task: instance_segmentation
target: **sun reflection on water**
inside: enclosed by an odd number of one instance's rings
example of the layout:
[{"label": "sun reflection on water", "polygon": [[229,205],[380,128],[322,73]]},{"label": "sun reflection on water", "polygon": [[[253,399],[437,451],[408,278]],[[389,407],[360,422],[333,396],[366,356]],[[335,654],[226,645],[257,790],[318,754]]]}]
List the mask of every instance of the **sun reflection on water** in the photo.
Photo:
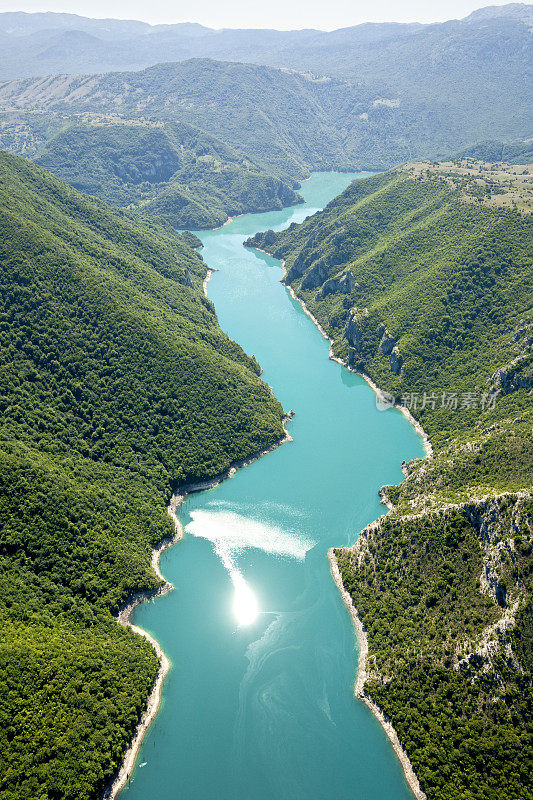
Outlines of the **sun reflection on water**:
[{"label": "sun reflection on water", "polygon": [[207,510],[195,509],[190,512],[191,519],[184,529],[189,534],[210,540],[214,545],[215,551],[230,575],[234,590],[233,611],[239,627],[251,625],[257,618],[260,612],[257,599],[253,591],[238,568],[237,556],[249,548],[256,549],[279,556],[303,559],[307,551],[314,546],[314,542],[298,534],[293,530],[286,530],[270,523],[252,519],[229,510]]},{"label": "sun reflection on water", "polygon": [[256,597],[252,590],[240,572],[233,570],[231,576],[234,588],[234,594],[233,609],[235,617],[239,626],[246,626],[252,624],[257,618],[259,611]]}]

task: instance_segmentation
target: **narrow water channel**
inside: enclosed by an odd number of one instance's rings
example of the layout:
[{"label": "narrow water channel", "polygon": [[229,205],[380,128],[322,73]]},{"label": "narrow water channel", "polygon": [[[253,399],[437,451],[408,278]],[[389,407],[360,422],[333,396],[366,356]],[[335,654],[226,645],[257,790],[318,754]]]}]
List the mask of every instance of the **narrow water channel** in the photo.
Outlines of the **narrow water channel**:
[{"label": "narrow water channel", "polygon": [[296,411],[288,429],[293,439],[212,490],[189,496],[179,512],[186,533],[183,541],[162,555],[160,568],[176,590],[135,610],[134,621],[158,639],[173,664],[163,688],[163,704],[143,743],[131,781],[120,797],[128,800],[408,800],[412,797],[388,739],[368,709],[352,696],[358,650],[350,618],[330,575],[327,548],[353,543],[359,530],[384,511],[377,494],[379,486],[402,480],[401,461],[424,455],[421,439],[398,410],[378,411],[373,392],[362,379],[328,359],[328,344],[281,283],[282,266],[271,257],[243,248],[242,241],[259,230],[284,228],[321,208],[361,174],[316,173],[303,186],[305,205],[265,214],[242,216],[217,231],[200,232],[205,262],[217,270],[207,287],[223,329],[262,364],[265,378],[286,410]]}]

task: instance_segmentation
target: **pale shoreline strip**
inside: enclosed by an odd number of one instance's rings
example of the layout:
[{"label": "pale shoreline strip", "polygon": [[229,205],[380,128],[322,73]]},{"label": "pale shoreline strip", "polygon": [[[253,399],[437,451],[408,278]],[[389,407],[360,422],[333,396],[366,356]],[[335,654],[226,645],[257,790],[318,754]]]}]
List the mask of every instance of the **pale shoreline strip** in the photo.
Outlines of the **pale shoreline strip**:
[{"label": "pale shoreline strip", "polygon": [[163,539],[152,552],[151,559],[152,568],[163,583],[157,590],[139,592],[128,600],[120,609],[117,618],[118,623],[128,627],[148,640],[153,647],[159,659],[159,668],[143,714],[137,726],[133,737],[125,753],[119,770],[104,790],[102,796],[106,800],[114,800],[126,784],[131,775],[143,739],[160,706],[162,685],[171,665],[169,660],[158,642],[147,632],[131,622],[131,614],[140,603],[162,596],[174,588],[172,584],[164,579],[159,567],[159,559],[162,552],[181,540],[183,536],[183,528],[177,516],[177,510],[189,494],[213,488],[225,480],[233,477],[238,470],[249,465],[292,439],[286,428],[286,423],[294,416],[292,411],[283,418],[284,436],[259,452],[245,459],[234,462],[226,471],[204,481],[184,485],[178,489],[171,499],[167,510],[174,523],[175,532],[173,536]]},{"label": "pale shoreline strip", "polygon": [[207,297],[207,287],[210,280],[213,274],[216,270],[213,268],[209,268],[207,271],[203,281],[203,292],[205,297]]},{"label": "pale shoreline strip", "polygon": [[[159,668],[144,712],[136,728],[134,736],[127,749],[118,773],[104,791],[103,798],[114,800],[127,782],[133,770],[141,743],[160,706],[162,685],[170,667],[170,661],[157,641],[148,633],[131,622],[131,615],[137,605],[150,599],[161,596],[173,589],[173,585],[164,579],[159,567],[159,559],[162,552],[181,540],[183,536],[183,528],[177,516],[177,510],[188,494],[212,488],[224,480],[233,476],[237,470],[248,465],[292,438],[284,426],[292,416],[291,411],[284,419],[283,424],[285,436],[273,444],[247,459],[236,462],[225,472],[205,481],[183,486],[172,496],[167,510],[174,523],[175,532],[173,537],[166,538],[152,551],[151,564],[154,571],[163,583],[157,590],[141,592],[131,597],[119,611],[117,618],[118,623],[128,627],[148,640],[153,647],[159,659]],[[208,267],[203,282],[203,291],[206,298],[208,283],[216,269]],[[229,218],[221,227],[232,222],[234,218]]]},{"label": "pale shoreline strip", "polygon": [[117,617],[119,623],[147,639],[154,649],[159,659],[159,667],[148,699],[146,708],[136,727],[134,735],[124,755],[119,771],[105,789],[102,798],[115,798],[124,787],[130,777],[143,739],[160,706],[162,685],[170,667],[170,662],[160,645],[148,632],[131,622],[131,615],[136,606],[145,601],[164,595],[173,588],[172,584],[164,580],[159,568],[159,557],[163,551],[181,539],[183,535],[182,528],[170,501],[168,511],[173,520],[175,528],[175,536],[166,538],[152,551],[151,564],[158,577],[165,582],[157,590],[141,592],[130,598],[120,610]]},{"label": "pale shoreline strip", "polygon": [[[401,743],[391,721],[377,704],[363,688],[367,678],[366,663],[368,652],[368,639],[361,619],[351,597],[344,587],[333,548],[327,551],[332,575],[343,600],[351,615],[359,646],[358,666],[354,690],[354,696],[367,705],[384,730],[402,767],[406,781],[416,800],[428,800],[421,787],[408,755]],[[290,285],[284,284],[293,299],[301,305],[303,311],[312,321],[330,345],[329,358],[362,377],[373,390],[379,399],[385,399],[382,391],[368,375],[351,367],[341,359],[334,356],[332,352],[333,339],[327,333],[307,307],[303,299],[298,296]],[[401,411],[421,437],[427,457],[432,457],[433,451],[429,438],[421,425],[405,406],[391,406]],[[271,253],[258,247],[254,248],[274,258]],[[276,259],[281,261],[282,268],[285,269],[285,260]],[[382,498],[382,502],[390,508],[390,504]]]},{"label": "pale shoreline strip", "polygon": [[[303,299],[299,297],[291,286],[287,284],[283,284],[294,300],[298,302],[307,316],[311,319],[322,335],[330,344],[330,351],[329,358],[347,369],[363,378],[367,384],[371,387],[379,399],[386,404],[387,402],[383,392],[377,384],[365,373],[352,367],[343,360],[333,355],[332,351],[333,339],[327,333],[319,322],[307,307]],[[432,446],[428,436],[419,421],[415,418],[407,407],[400,405],[394,405],[390,404],[390,408],[393,408],[401,412],[408,420],[422,439],[424,449],[427,457],[431,457],[433,453]],[[276,258],[270,252],[258,247],[253,247],[250,249],[255,249],[266,254],[273,258]],[[281,259],[275,259],[279,261],[284,269],[285,267],[285,260]]]},{"label": "pale shoreline strip", "polygon": [[354,684],[354,693],[355,697],[365,703],[382,727],[385,732],[402,767],[406,781],[416,800],[428,800],[421,788],[419,782],[408,755],[401,743],[391,721],[377,704],[363,688],[367,679],[366,663],[368,654],[368,641],[362,621],[353,603],[351,596],[345,589],[333,548],[328,551],[332,576],[352,619],[356,633],[359,647],[358,664],[356,680]]},{"label": "pale shoreline strip", "polygon": [[[126,784],[134,767],[136,758],[144,737],[160,706],[162,685],[170,667],[170,661],[157,641],[149,633],[131,623],[131,615],[136,606],[145,601],[165,594],[174,587],[162,577],[159,567],[159,559],[162,552],[183,538],[183,529],[175,512],[188,494],[214,487],[224,480],[233,476],[237,470],[250,464],[254,461],[292,439],[285,426],[291,415],[287,415],[284,420],[285,436],[278,441],[248,459],[236,462],[224,473],[206,481],[181,487],[172,497],[167,510],[174,523],[175,536],[164,539],[152,552],[151,565],[158,576],[164,583],[155,591],[147,591],[136,594],[120,609],[117,619],[120,624],[127,626],[150,642],[159,658],[159,668],[144,712],[137,726],[132,740],[125,754],[119,771],[103,793],[105,800],[114,800]],[[333,577],[351,614],[359,643],[359,656],[357,677],[354,689],[355,695],[367,705],[383,727],[402,765],[406,779],[417,800],[426,800],[426,796],[420,789],[418,781],[408,757],[400,742],[391,722],[385,716],[379,707],[363,690],[366,674],[367,639],[362,623],[350,597],[344,588],[332,548],[328,553]],[[292,298],[300,303],[303,310],[330,344],[330,358],[363,378],[379,398],[383,398],[382,390],[365,374],[352,368],[339,358],[332,356],[332,340],[311,312],[290,286],[285,285]],[[427,456],[432,456],[432,448],[428,437],[420,424],[405,407],[398,407],[422,438]],[[207,297],[207,285],[216,269],[208,268],[203,283],[203,292]],[[234,221],[231,216],[220,228]],[[253,248],[272,256],[260,248]],[[280,262],[285,268],[285,260]]]},{"label": "pale shoreline strip", "polygon": [[[356,680],[354,686],[354,695],[369,708],[384,730],[402,767],[406,781],[416,800],[427,800],[425,793],[421,790],[419,782],[408,755],[402,745],[390,719],[383,712],[379,706],[363,689],[367,678],[366,663],[368,652],[368,639],[361,619],[351,597],[344,587],[334,552],[332,547],[328,552],[332,576],[351,615],[359,646],[358,666]],[[291,297],[300,304],[303,310],[315,324],[321,333],[330,343],[330,359],[335,361],[351,371],[361,376],[374,391],[379,399],[384,399],[382,391],[372,380],[369,376],[351,367],[341,359],[333,356],[332,349],[333,341],[307,307],[302,299],[298,297],[291,286],[286,285]],[[432,448],[429,438],[423,428],[406,407],[402,406],[398,407],[394,406],[400,410],[412,425],[422,439],[425,452],[428,457],[432,456]],[[283,260],[282,267],[286,266]]]}]

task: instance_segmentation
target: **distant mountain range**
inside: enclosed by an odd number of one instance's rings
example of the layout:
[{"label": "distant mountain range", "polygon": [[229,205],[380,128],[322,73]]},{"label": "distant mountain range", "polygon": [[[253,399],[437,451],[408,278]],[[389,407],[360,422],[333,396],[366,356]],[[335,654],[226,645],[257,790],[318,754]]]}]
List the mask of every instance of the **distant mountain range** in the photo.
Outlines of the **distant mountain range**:
[{"label": "distant mountain range", "polygon": [[[184,23],[152,26],[145,22],[130,20],[92,19],[71,14],[8,12],[0,14],[0,39],[4,51],[0,77],[5,79],[61,72],[73,73],[110,71],[117,69],[138,69],[163,61],[178,61],[193,57],[205,57],[281,65],[296,64],[328,73],[356,73],[369,60],[380,65],[383,72],[388,70],[381,57],[401,50],[405,56],[414,46],[419,56],[437,54],[441,45],[447,43],[448,50],[440,55],[446,60],[452,58],[454,50],[480,36],[521,36],[533,22],[533,6],[517,3],[503,6],[490,6],[476,11],[464,19],[435,24],[366,23],[329,32],[310,29],[287,31],[256,29],[211,29],[195,23]],[[372,53],[360,50],[372,44]],[[333,52],[334,60],[324,59]]]},{"label": "distant mountain range", "polygon": [[[194,23],[152,26],[139,21],[95,20],[68,14],[0,13],[0,45],[3,50],[0,77],[14,78],[0,83],[0,148],[35,159],[77,188],[121,205],[134,205],[179,227],[196,228],[221,224],[230,214],[270,209],[295,202],[298,183],[313,170],[387,169],[415,158],[439,158],[480,146],[527,160],[533,126],[531,95],[533,5],[514,4],[480,9],[463,20],[436,24],[366,24],[335,31],[213,30]],[[128,158],[138,164],[132,175]]]},{"label": "distant mountain range", "polygon": [[[368,23],[335,31],[213,30],[193,23],[151,26],[139,21],[97,20],[66,14],[27,14],[16,12],[0,14],[1,80],[27,79],[0,87],[0,101],[3,111],[89,111],[102,110],[176,119],[201,127],[260,161],[266,134],[270,161],[275,173],[299,179],[311,168],[387,167],[415,157],[438,157],[486,140],[511,141],[530,138],[533,125],[531,97],[533,6],[523,4],[482,8],[464,19],[435,24]],[[57,74],[86,75],[80,79],[26,80]],[[242,62],[263,65],[263,69],[242,66]],[[108,75],[90,80],[87,76],[100,73]],[[275,150],[284,150],[275,163]],[[286,152],[295,163],[287,166]]]},{"label": "distant mountain range", "polygon": [[443,81],[450,89],[480,73],[490,76],[499,75],[505,82],[506,74],[530,55],[533,6],[525,4],[511,4],[480,9],[464,19],[435,24],[367,23],[330,32],[309,29],[292,31],[229,29],[215,30],[191,23],[151,26],[141,21],[97,20],[69,14],[7,12],[0,15],[0,43],[2,47],[1,80],[61,73],[97,73],[118,70],[135,70],[166,61],[180,61],[195,57],[249,62],[288,67],[374,84],[392,85],[403,91],[417,91],[412,80],[417,79],[419,92],[440,93]]},{"label": "distant mountain range", "polygon": [[481,141],[526,139],[533,128],[529,84],[524,79],[528,71],[524,53],[519,60],[501,59],[507,66],[507,73],[502,67],[500,80],[492,80],[488,69],[469,76],[459,92],[443,89],[434,97],[421,97],[420,85],[411,94],[399,92],[393,87],[378,87],[327,76],[318,77],[298,71],[257,65],[198,59],[157,65],[137,72],[14,80],[0,85],[0,145],[24,154],[26,148],[5,140],[2,131],[7,124],[24,124],[36,148],[50,140],[50,127],[43,122],[55,118],[55,128],[78,115],[111,115],[116,119],[147,119],[161,123],[182,122],[195,126],[229,144],[277,177],[298,181],[314,169],[383,169],[417,157],[440,157]]}]

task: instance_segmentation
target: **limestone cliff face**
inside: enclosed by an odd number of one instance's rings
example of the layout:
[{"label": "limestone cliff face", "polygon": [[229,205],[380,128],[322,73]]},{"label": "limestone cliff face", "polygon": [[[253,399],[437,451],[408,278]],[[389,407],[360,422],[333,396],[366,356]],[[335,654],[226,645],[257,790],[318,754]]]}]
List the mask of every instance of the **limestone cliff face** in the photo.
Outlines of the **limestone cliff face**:
[{"label": "limestone cliff face", "polygon": [[[361,310],[354,308],[348,311],[343,331],[342,338],[347,341],[353,351],[360,353],[363,348],[363,338],[365,333],[368,341],[372,346],[375,334],[368,331],[368,323],[365,330],[365,322],[369,315],[367,308]],[[384,324],[380,323],[377,329],[377,347],[382,354],[389,357],[391,371],[397,375],[401,375],[403,368],[403,359],[395,339],[387,330]],[[350,363],[353,363],[353,353],[350,353]]]},{"label": "limestone cliff face", "polygon": [[480,579],[480,591],[488,596],[501,607],[503,613],[495,623],[487,627],[480,638],[472,644],[472,651],[457,662],[456,669],[468,673],[473,668],[492,669],[494,659],[499,653],[503,653],[509,665],[520,672],[522,668],[507,635],[516,624],[516,613],[525,596],[526,590],[519,573],[515,537],[531,537],[531,530],[523,504],[532,497],[529,493],[523,492],[516,495],[493,497],[481,503],[463,505],[462,512],[477,531],[483,555],[483,564]]},{"label": "limestone cliff face", "polygon": [[379,348],[384,355],[390,356],[394,348],[396,341],[394,337],[389,333],[384,325],[380,324],[378,327],[378,336],[380,339],[379,344]]},{"label": "limestone cliff face", "polygon": [[323,284],[327,277],[328,271],[325,262],[321,259],[315,263],[302,280],[301,287],[302,290],[314,289]]},{"label": "limestone cliff face", "polygon": [[315,254],[309,250],[309,246],[304,246],[296,258],[293,264],[288,271],[284,279],[284,283],[290,284],[295,280],[300,278],[311,264],[315,258]]},{"label": "limestone cliff face", "polygon": [[358,285],[353,273],[349,270],[345,270],[338,276],[325,280],[321,288],[316,297],[317,300],[324,299],[327,295],[338,292],[345,294],[351,293]]},{"label": "limestone cliff face", "polygon": [[183,277],[181,278],[179,282],[183,285],[191,288],[193,287],[193,283],[189,272],[187,268],[185,268],[184,271]]},{"label": "limestone cliff face", "polygon": [[519,353],[512,361],[495,371],[489,380],[498,391],[504,394],[508,394],[519,389],[533,389],[533,321],[522,319],[510,342],[514,351]]},{"label": "limestone cliff face", "polygon": [[360,324],[361,320],[364,316],[364,312],[357,311],[356,309],[351,309],[347,315],[342,338],[346,340],[352,348],[358,352],[361,352],[362,340],[362,332]]},{"label": "limestone cliff face", "polygon": [[491,382],[501,393],[508,394],[521,388],[525,389],[529,389],[533,388],[533,355],[529,354],[525,354],[514,359],[510,363],[499,369],[491,376]]},{"label": "limestone cliff face", "polygon": [[390,367],[392,372],[398,375],[400,375],[402,371],[403,363],[403,358],[400,353],[399,348],[395,345],[392,350],[390,357]]},{"label": "limestone cliff face", "polygon": [[385,356],[389,356],[390,360],[390,367],[392,372],[397,375],[401,374],[403,366],[403,358],[397,345],[396,340],[388,331],[384,324],[381,323],[378,327],[377,332],[379,340],[379,349]]},{"label": "limestone cliff face", "polygon": [[[477,589],[501,608],[496,622],[488,626],[479,637],[469,642],[467,648],[458,653],[453,668],[468,673],[471,668],[491,669],[493,660],[502,650],[509,662],[514,664],[516,669],[521,669],[506,635],[515,626],[517,610],[526,596],[526,588],[520,575],[515,541],[530,541],[533,534],[526,507],[532,498],[528,490],[516,493],[507,493],[460,504],[453,504],[440,510],[428,511],[413,517],[430,518],[437,521],[458,512],[467,519],[476,532],[482,556],[482,568]],[[385,518],[381,517],[362,531],[355,545],[347,550],[353,563],[360,566],[364,561],[372,561],[378,574],[388,566],[375,557],[375,543],[384,535],[383,522]],[[410,517],[391,517],[397,524],[398,536],[402,532],[402,520]],[[390,509],[394,514],[394,508],[384,493]]]},{"label": "limestone cliff face", "polygon": [[343,250],[342,246],[347,237],[346,232],[342,230],[335,231],[332,235],[330,230],[319,227],[309,236],[287,272],[284,282],[289,284],[305,275],[301,288],[305,290],[321,287],[325,282],[329,283],[324,296],[331,291],[344,291],[349,294],[355,284],[355,279],[352,273],[347,270],[340,276],[329,278],[333,269],[337,269],[346,262],[346,255]]},{"label": "limestone cliff face", "polygon": [[515,572],[516,564],[513,541],[516,534],[521,532],[524,525],[523,508],[523,501],[526,495],[514,497],[505,498],[506,519],[504,523],[502,513],[502,498],[495,497],[478,504],[465,504],[460,510],[478,532],[481,547],[483,551],[483,568],[480,578],[481,590],[502,607],[506,607],[510,598],[514,598],[520,587],[515,586],[513,590],[507,583],[502,573],[503,565],[505,565],[505,571]]}]

